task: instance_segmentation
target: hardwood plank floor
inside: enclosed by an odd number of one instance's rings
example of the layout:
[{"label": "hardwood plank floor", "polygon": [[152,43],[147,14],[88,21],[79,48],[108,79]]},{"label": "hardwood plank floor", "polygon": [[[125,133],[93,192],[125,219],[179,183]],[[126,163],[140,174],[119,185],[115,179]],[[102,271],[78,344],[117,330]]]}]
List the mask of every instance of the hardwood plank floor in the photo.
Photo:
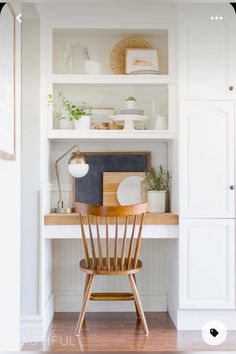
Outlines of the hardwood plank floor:
[{"label": "hardwood plank floor", "polygon": [[149,327],[150,333],[147,338],[143,333],[140,321],[136,321],[136,313],[87,313],[86,318],[81,331],[80,337],[74,336],[74,332],[79,313],[56,313],[54,317],[48,332],[47,337],[43,343],[26,343],[21,350],[28,351],[26,350],[36,351],[34,350],[48,351],[143,351],[236,351],[236,331],[229,331],[227,339],[222,345],[213,347],[206,344],[201,337],[201,331],[176,331],[168,313],[146,313],[147,322]]}]

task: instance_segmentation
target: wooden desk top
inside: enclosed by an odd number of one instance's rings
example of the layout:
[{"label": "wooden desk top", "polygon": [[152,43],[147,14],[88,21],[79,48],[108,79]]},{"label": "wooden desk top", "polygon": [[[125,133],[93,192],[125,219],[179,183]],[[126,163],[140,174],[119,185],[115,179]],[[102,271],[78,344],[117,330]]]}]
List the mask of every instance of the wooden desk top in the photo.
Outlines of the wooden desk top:
[{"label": "wooden desk top", "polygon": [[[147,213],[144,220],[144,224],[149,225],[178,225],[179,221],[178,215],[171,213]],[[48,214],[44,216],[44,224],[47,225],[76,225],[80,224],[79,216],[80,215],[75,213],[73,214]],[[109,224],[115,224],[115,218],[113,221],[112,217],[109,222]],[[120,218],[120,223],[125,223],[125,218]],[[86,217],[82,217],[84,218],[84,223],[86,224],[87,222]],[[103,217],[100,224],[104,224],[104,218]],[[91,223],[93,223],[93,219],[91,217]]]}]

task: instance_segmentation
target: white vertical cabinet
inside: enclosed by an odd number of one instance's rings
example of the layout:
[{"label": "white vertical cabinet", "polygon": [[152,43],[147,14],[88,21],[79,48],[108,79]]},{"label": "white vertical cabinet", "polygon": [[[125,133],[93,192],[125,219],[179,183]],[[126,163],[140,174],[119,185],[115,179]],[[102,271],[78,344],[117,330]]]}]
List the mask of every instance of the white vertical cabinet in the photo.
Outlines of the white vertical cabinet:
[{"label": "white vertical cabinet", "polygon": [[180,235],[180,265],[179,270],[180,274],[179,295],[181,309],[231,309],[235,307],[234,293],[235,273],[234,254],[235,250],[234,237],[234,220],[229,220],[225,219],[219,220],[210,219],[202,220],[180,220]]},{"label": "white vertical cabinet", "polygon": [[[188,310],[196,309],[209,310],[224,310],[235,309],[235,194],[234,190],[235,180],[235,125],[236,75],[236,48],[235,44],[236,22],[235,14],[230,4],[184,4],[179,6],[180,39],[179,44],[179,97],[180,101],[179,122],[179,213],[180,217],[179,236],[179,309]],[[211,20],[212,16],[222,16],[222,20]],[[209,312],[205,312],[205,318],[209,317]]]},{"label": "white vertical cabinet", "polygon": [[181,102],[180,109],[180,216],[187,218],[234,218],[234,157],[234,103],[225,101],[210,102],[195,101],[191,102]]},{"label": "white vertical cabinet", "polygon": [[[180,94],[182,99],[206,99],[206,94],[208,99],[231,99],[236,97],[236,52],[235,39],[236,27],[235,14],[233,9],[229,3],[219,4],[193,4],[180,6],[180,26],[181,32],[180,51]],[[223,18],[221,20],[212,20],[211,17],[216,15]]]}]

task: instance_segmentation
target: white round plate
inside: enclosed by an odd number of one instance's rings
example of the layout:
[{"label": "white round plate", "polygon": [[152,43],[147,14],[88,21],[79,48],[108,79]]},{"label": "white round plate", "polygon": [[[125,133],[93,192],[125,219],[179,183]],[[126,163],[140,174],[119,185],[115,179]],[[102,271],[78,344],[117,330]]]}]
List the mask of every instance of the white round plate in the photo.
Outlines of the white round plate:
[{"label": "white round plate", "polygon": [[149,116],[139,115],[135,115],[129,114],[131,115],[125,114],[126,115],[122,114],[124,115],[118,114],[120,115],[110,116],[110,118],[111,118],[115,121],[123,121],[127,120],[138,121],[143,121],[149,118],[147,117]]},{"label": "white round plate", "polygon": [[149,74],[154,75],[160,75],[160,71],[158,70],[136,70],[131,72],[130,71],[129,75],[151,75]]},{"label": "white round plate", "polygon": [[137,204],[141,203],[141,183],[144,179],[143,177],[137,176],[132,176],[125,178],[119,185],[117,191],[117,199],[120,205],[124,206],[126,205],[130,205]]}]

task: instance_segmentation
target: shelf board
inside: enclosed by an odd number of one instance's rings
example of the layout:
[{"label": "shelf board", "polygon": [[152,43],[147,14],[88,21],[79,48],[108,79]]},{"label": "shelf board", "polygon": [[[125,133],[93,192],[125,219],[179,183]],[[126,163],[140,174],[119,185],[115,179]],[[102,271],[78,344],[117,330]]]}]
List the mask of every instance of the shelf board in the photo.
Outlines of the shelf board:
[{"label": "shelf board", "polygon": [[175,82],[167,75],[111,75],[79,75],[55,74],[51,76],[51,83],[54,84],[111,84],[109,85],[118,84],[136,84],[156,85],[161,84],[170,84]]},{"label": "shelf board", "polygon": [[163,130],[164,131],[150,130],[131,130],[133,131],[125,130],[95,130],[81,131],[73,129],[69,130],[54,129],[49,131],[48,136],[49,140],[115,140],[113,139],[120,140],[136,140],[134,139],[143,140],[171,140],[175,138],[174,132]]},{"label": "shelf board", "polygon": [[[178,215],[171,213],[148,213],[145,215],[144,224],[147,225],[178,225],[179,221],[178,219]],[[75,214],[48,214],[44,216],[44,224],[47,225],[79,225],[80,221],[79,214],[73,213]],[[98,217],[98,222],[104,224],[105,224],[104,218],[100,218],[102,219],[100,221]],[[126,224],[125,223],[125,218],[120,218],[120,223]],[[114,220],[109,220],[110,225],[111,224],[115,224],[115,217]],[[84,222],[86,225],[87,221],[87,218],[84,218]],[[95,222],[95,219],[91,221],[93,224],[93,221]]]}]

